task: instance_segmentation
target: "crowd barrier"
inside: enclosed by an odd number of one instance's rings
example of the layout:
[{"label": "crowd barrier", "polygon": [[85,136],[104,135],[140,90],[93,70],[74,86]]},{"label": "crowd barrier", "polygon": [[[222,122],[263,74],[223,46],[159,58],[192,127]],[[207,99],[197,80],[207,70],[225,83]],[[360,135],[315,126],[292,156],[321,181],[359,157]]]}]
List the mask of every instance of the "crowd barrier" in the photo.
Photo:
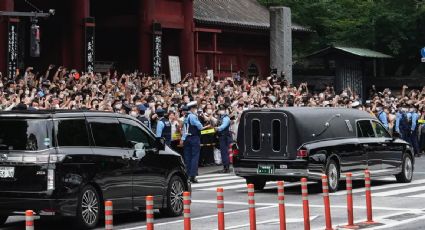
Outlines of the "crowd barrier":
[{"label": "crowd barrier", "polygon": [[[354,224],[352,187],[352,173],[346,173],[347,216],[348,224],[340,227],[350,229],[356,229],[360,227]],[[326,175],[322,175],[322,193],[324,204],[325,230],[333,230],[331,212],[329,192],[328,179]],[[377,224],[373,219],[370,171],[366,169],[364,173],[365,183],[366,207],[367,221],[360,223],[363,225]],[[301,178],[301,191],[304,222],[304,230],[310,230],[310,213],[308,195],[308,187],[306,178]],[[284,190],[284,181],[278,181],[277,184],[279,219],[280,230],[286,230],[286,216]],[[249,220],[250,230],[256,230],[256,213],[254,184],[247,184]],[[224,192],[223,188],[217,188],[217,214],[218,230],[225,230]],[[191,192],[183,192],[183,216],[184,230],[191,230]],[[146,196],[146,230],[154,230],[154,201],[153,196]],[[105,201],[105,230],[113,230],[113,205],[112,201]],[[25,220],[26,230],[34,230],[34,212],[31,210],[27,210]]]}]

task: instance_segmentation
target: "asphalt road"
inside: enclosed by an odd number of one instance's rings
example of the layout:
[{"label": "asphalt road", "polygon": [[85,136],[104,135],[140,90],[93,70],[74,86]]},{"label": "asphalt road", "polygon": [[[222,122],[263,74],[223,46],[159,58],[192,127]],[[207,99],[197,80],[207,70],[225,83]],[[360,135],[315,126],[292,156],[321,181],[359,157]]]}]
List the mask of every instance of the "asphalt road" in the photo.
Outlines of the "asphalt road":
[{"label": "asphalt road", "polygon": [[[400,184],[396,182],[394,177],[388,177],[372,180],[372,187],[373,217],[377,224],[366,226],[362,224],[362,228],[373,229],[400,229],[404,230],[417,229],[425,229],[424,223],[425,219],[425,163],[425,157],[416,158],[414,181],[409,184]],[[192,229],[217,229],[216,202],[216,187],[224,187],[226,229],[249,229],[249,219],[246,186],[244,180],[231,174],[220,174],[210,173],[199,177],[200,183],[193,185],[192,202]],[[255,193],[257,221],[257,229],[279,229],[277,201],[277,194],[276,183],[268,183],[265,190]],[[303,217],[302,210],[301,189],[298,183],[286,183],[285,188],[285,199],[288,229],[303,229]],[[308,186],[309,192],[310,216],[312,229],[325,229],[324,221],[323,200],[321,192],[321,187],[313,183]],[[341,228],[347,221],[346,197],[345,186],[342,186],[342,190],[330,195],[331,205],[332,222],[334,229]],[[119,215],[114,216],[115,229],[128,230],[134,230],[145,229],[145,213],[134,213],[133,214]],[[353,185],[354,207],[354,213],[355,223],[360,223],[366,220],[365,199],[363,185],[364,181],[354,181]],[[35,229],[73,229],[73,220],[69,219],[42,218],[35,223]],[[162,217],[156,212],[155,219],[155,229],[164,230],[174,230],[183,229],[183,217],[171,218]],[[2,228],[7,230],[24,229],[23,217],[10,217],[7,224]]]}]

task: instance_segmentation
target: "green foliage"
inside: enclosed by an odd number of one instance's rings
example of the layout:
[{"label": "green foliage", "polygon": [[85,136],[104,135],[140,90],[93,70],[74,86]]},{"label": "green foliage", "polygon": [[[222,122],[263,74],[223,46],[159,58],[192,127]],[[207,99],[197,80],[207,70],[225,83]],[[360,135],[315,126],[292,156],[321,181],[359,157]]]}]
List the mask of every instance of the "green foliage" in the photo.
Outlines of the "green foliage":
[{"label": "green foliage", "polygon": [[425,46],[425,0],[258,0],[263,4],[268,6],[279,5],[289,6],[292,10],[293,20],[300,24],[308,26],[317,32],[307,50],[312,51],[333,44],[343,44],[347,45],[375,49],[393,55],[400,61],[408,63],[410,61],[418,62],[420,48]]}]

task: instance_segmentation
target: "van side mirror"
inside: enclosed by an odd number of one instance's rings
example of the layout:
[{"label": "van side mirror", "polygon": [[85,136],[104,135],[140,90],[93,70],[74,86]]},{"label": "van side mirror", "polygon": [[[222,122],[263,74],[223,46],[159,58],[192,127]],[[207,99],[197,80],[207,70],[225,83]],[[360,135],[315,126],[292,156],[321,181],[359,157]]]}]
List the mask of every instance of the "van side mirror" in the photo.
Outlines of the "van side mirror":
[{"label": "van side mirror", "polygon": [[144,144],[145,143],[138,143],[134,145],[134,156],[132,157],[136,157],[140,159],[144,157],[146,154],[146,150]]},{"label": "van side mirror", "polygon": [[158,150],[165,150],[165,144],[166,146],[165,142],[165,138],[159,137],[156,138],[156,142],[155,144]]}]

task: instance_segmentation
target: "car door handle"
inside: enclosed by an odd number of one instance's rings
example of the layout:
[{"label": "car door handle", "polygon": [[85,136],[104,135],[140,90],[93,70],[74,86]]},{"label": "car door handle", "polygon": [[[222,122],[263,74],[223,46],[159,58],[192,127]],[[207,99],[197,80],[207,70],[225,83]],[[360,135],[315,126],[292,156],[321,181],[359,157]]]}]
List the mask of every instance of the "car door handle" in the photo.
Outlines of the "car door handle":
[{"label": "car door handle", "polygon": [[369,145],[367,144],[363,144],[363,147],[369,147]]},{"label": "car door handle", "polygon": [[131,157],[127,155],[122,155],[122,159],[127,160],[131,159]]},{"label": "car door handle", "polygon": [[386,143],[382,143],[382,146],[385,147],[388,145]]}]

